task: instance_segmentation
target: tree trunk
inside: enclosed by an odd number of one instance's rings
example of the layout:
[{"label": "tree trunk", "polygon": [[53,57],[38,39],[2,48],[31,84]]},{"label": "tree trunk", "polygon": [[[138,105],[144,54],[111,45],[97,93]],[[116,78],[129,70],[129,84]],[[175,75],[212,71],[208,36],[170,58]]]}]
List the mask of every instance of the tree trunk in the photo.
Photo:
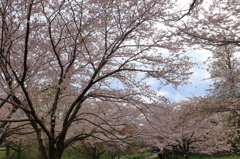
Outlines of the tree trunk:
[{"label": "tree trunk", "polygon": [[9,157],[10,151],[10,145],[9,147],[6,143],[6,156]]},{"label": "tree trunk", "polygon": [[57,142],[51,139],[49,139],[49,145],[52,145],[50,146],[49,147],[49,157],[50,155],[49,159],[61,159],[61,157],[63,153],[65,148],[64,145],[64,140],[65,136],[61,136],[58,140]]},{"label": "tree trunk", "polygon": [[64,148],[58,148],[57,150],[56,148],[56,152],[55,155],[56,153],[56,158],[54,159],[61,159],[61,157],[64,151]]},{"label": "tree trunk", "polygon": [[92,156],[93,158],[94,159],[99,159],[101,157],[98,155],[94,155],[96,156]]},{"label": "tree trunk", "polygon": [[175,154],[175,159],[178,159],[178,154]]},{"label": "tree trunk", "polygon": [[17,153],[17,158],[20,159],[22,158],[22,154],[23,150],[22,151],[20,147],[18,151],[16,151]]},{"label": "tree trunk", "polygon": [[49,141],[49,147],[48,151],[49,157],[48,159],[61,159],[62,153],[63,155],[64,148],[62,146],[58,146],[56,147],[54,146],[58,144],[54,143],[50,143]]},{"label": "tree trunk", "polygon": [[44,143],[43,136],[42,138],[41,130],[37,128],[38,129],[35,129],[37,136],[38,143],[39,147],[39,151],[41,155],[41,158],[44,159],[49,159],[49,158],[46,151],[46,145]]},{"label": "tree trunk", "polygon": [[57,154],[56,155],[57,151],[56,153],[56,149],[55,145],[57,144],[54,143],[54,139],[50,138],[48,139],[49,141],[49,159],[55,159]]}]

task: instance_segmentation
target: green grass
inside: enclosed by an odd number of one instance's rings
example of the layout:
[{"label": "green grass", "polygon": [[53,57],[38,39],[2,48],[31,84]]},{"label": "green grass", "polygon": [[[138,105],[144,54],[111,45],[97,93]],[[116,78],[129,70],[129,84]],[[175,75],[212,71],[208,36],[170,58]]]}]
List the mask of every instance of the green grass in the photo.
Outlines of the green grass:
[{"label": "green grass", "polygon": [[0,159],[4,158],[6,155],[6,151],[0,151]]},{"label": "green grass", "polygon": [[[90,159],[93,157],[79,153],[74,150],[70,148],[67,148],[64,152],[64,153],[61,159]],[[24,151],[22,155],[23,159],[39,159],[40,157],[40,155],[37,148],[35,146]],[[191,157],[190,155],[189,159],[240,159],[240,157],[238,156],[220,156],[198,157]],[[134,154],[127,156],[121,156],[121,159],[130,159],[135,158],[140,159],[144,159],[151,156],[156,155],[153,153],[147,153],[143,154]],[[6,151],[0,151],[0,159],[6,159]],[[109,159],[111,158],[109,154],[107,152],[101,156],[101,159]],[[9,159],[16,159],[16,155],[14,151],[11,151],[10,154]],[[178,159],[185,159],[182,157]],[[176,158],[171,158],[174,159]],[[156,157],[155,159],[157,159]]]},{"label": "green grass", "polygon": [[[189,159],[240,159],[240,157],[238,156],[220,156],[222,157],[216,156],[210,156],[208,157],[189,157]],[[180,157],[182,158],[178,158],[180,159],[184,159],[184,157]]]},{"label": "green grass", "polygon": [[122,156],[119,158],[124,159],[133,159],[131,158],[145,159],[146,158],[155,155],[153,153],[147,152],[149,153],[139,154],[134,154],[127,156]]},{"label": "green grass", "polygon": [[[190,155],[189,159],[240,159],[240,156],[212,156],[198,157],[191,157]],[[184,157],[180,157],[177,159],[184,159]],[[171,158],[169,159],[176,159],[173,157]],[[157,157],[153,159],[159,159]]]},{"label": "green grass", "polygon": [[205,157],[202,159],[239,159],[240,157],[238,156],[224,156],[226,157],[223,156],[221,157]]},{"label": "green grass", "polygon": [[[92,157],[87,155],[82,154],[70,148],[66,148],[68,149],[65,149],[64,153],[61,159],[92,159]],[[22,159],[39,159],[41,158],[38,150],[37,147],[31,147],[31,148],[24,150],[22,154]],[[9,155],[8,159],[16,159],[17,157],[17,155],[15,151],[10,151],[10,155]],[[6,159],[6,151],[0,151],[0,159]],[[111,159],[111,158],[107,152],[101,156],[101,159]]]}]

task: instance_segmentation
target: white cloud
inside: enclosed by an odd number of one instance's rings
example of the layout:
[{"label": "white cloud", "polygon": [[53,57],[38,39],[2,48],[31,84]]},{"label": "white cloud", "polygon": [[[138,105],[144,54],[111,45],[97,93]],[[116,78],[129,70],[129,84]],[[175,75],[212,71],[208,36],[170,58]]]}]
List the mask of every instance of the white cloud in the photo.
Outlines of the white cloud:
[{"label": "white cloud", "polygon": [[210,73],[206,70],[207,66],[204,62],[210,57],[212,56],[211,52],[207,50],[196,50],[196,52],[193,52],[189,55],[192,57],[192,61],[197,63],[198,65],[192,68],[191,71],[194,73],[190,76],[190,80],[192,83],[192,85],[196,85],[196,86],[201,83],[208,83],[211,81],[209,80],[205,80],[208,79],[210,77]]},{"label": "white cloud", "polygon": [[157,95],[166,96],[171,94],[167,91],[159,91],[158,90]]},{"label": "white cloud", "polygon": [[200,50],[196,50],[191,52],[190,55],[191,56],[193,61],[196,62],[204,62],[211,56],[212,56],[211,52],[207,50],[202,50],[204,49]]},{"label": "white cloud", "polygon": [[187,98],[182,95],[178,93],[176,93],[172,95],[174,97],[172,99],[176,102],[182,101],[183,100],[187,100],[185,99]]},{"label": "white cloud", "polygon": [[150,78],[146,80],[146,82],[147,84],[153,86],[151,85],[156,85],[157,83],[156,79],[152,78]]},{"label": "white cloud", "polygon": [[[188,55],[192,57],[191,61],[198,63],[198,66],[193,67],[190,71],[194,72],[193,73],[190,77],[189,81],[190,79],[191,84],[180,86],[179,86],[177,90],[172,87],[172,85],[168,85],[161,88],[161,90],[157,91],[157,95],[160,95],[170,99],[172,101],[178,102],[182,100],[187,100],[187,97],[198,96],[202,96],[206,94],[206,90],[211,83],[211,80],[207,80],[210,76],[209,72],[206,70],[207,66],[207,65],[203,63],[211,56],[211,52],[210,51],[202,50],[194,50],[197,52],[192,52]],[[156,91],[157,90],[157,86],[159,81],[153,78],[149,78],[144,81],[153,88],[152,89]],[[139,78],[142,78],[144,74],[139,73]],[[147,101],[150,99],[148,99],[143,98]]]},{"label": "white cloud", "polygon": [[157,94],[165,97],[168,98],[173,101],[178,102],[182,100],[186,100],[186,97],[180,94],[180,92],[177,92],[171,93],[167,91],[158,91]]},{"label": "white cloud", "polygon": [[198,68],[194,68],[191,70],[193,73],[190,78],[190,82],[191,81],[193,85],[198,83],[201,82],[201,83],[205,81],[210,77],[210,73],[206,70]]}]

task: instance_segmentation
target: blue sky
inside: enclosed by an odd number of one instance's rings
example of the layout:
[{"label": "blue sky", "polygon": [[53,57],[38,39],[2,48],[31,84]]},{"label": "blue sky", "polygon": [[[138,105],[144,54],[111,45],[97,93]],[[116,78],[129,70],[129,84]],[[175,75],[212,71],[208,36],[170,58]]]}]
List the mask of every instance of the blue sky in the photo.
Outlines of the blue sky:
[{"label": "blue sky", "polygon": [[[177,90],[170,85],[168,85],[162,88],[159,92],[160,95],[164,95],[165,97],[169,98],[173,101],[180,101],[186,99],[186,97],[198,96],[202,96],[206,94],[207,92],[204,90],[208,89],[210,84],[212,83],[211,80],[209,80],[205,79],[210,77],[210,74],[203,68],[207,66],[202,63],[212,54],[208,51],[204,50],[197,50],[190,53],[189,54],[192,58],[191,60],[198,63],[198,66],[196,66],[190,71],[194,72],[190,77],[191,84],[180,86],[179,86]],[[155,80],[151,81],[152,88],[157,87],[157,81],[153,81]]]}]

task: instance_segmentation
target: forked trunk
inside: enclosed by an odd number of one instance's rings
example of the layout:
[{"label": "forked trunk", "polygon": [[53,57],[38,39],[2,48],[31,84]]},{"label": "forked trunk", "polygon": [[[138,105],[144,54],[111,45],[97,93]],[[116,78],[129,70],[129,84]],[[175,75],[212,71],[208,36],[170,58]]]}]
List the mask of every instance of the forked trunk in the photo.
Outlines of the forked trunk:
[{"label": "forked trunk", "polygon": [[62,136],[61,138],[60,136],[57,142],[55,140],[51,139],[49,139],[49,159],[61,159],[61,157],[63,153],[65,148],[64,145],[64,140],[65,136]]},{"label": "forked trunk", "polygon": [[64,149],[59,148],[55,148],[53,149],[49,149],[49,159],[61,159],[61,157],[63,153]]}]

